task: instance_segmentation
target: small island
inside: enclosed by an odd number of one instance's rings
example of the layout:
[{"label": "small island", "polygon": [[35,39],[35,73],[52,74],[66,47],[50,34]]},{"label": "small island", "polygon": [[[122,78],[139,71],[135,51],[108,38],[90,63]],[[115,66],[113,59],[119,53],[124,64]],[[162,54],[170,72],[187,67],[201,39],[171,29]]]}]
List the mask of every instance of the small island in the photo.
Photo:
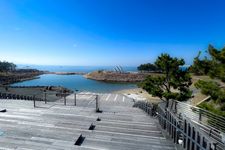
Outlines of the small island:
[{"label": "small island", "polygon": [[122,72],[106,71],[96,71],[89,73],[83,76],[87,78],[87,79],[91,79],[99,81],[112,82],[127,82],[134,83],[142,81],[149,75],[159,75],[159,73],[151,72]]}]

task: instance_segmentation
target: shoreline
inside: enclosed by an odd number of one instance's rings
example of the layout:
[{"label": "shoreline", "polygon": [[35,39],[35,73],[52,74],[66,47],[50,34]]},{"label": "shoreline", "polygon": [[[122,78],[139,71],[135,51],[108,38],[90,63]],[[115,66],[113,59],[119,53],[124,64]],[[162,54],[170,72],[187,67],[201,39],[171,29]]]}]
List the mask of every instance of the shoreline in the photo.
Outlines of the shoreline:
[{"label": "shoreline", "polygon": [[57,72],[41,71],[37,71],[35,72],[20,72],[18,73],[14,72],[4,73],[0,72],[0,85],[11,85],[13,84],[22,82],[32,80],[41,78],[38,76],[46,74],[64,75],[84,75],[87,73],[81,72]]},{"label": "shoreline", "polygon": [[[38,79],[40,78],[38,74],[37,76],[35,76],[33,77],[20,79],[20,81],[16,82],[15,83],[21,82],[26,81]],[[10,83],[10,84],[14,84],[14,83]]]},{"label": "shoreline", "polygon": [[9,85],[21,82],[26,81],[32,80],[40,78],[39,76],[43,74],[44,73],[38,72],[34,72],[36,73],[9,73],[1,74],[0,77],[0,85]]}]

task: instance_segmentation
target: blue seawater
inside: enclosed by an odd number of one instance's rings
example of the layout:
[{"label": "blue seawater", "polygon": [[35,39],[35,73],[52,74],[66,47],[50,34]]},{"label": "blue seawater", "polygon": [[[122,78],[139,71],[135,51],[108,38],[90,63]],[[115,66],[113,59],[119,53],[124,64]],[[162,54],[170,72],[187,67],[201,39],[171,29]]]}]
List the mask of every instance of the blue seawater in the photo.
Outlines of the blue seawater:
[{"label": "blue seawater", "polygon": [[[116,66],[58,66],[42,65],[17,65],[17,68],[22,69],[20,68],[25,69],[36,69],[44,71],[57,72],[82,72],[86,73],[94,71],[101,70],[113,71]],[[127,72],[135,72],[137,71],[137,67],[126,67],[128,66],[124,67],[122,65],[123,70]]]},{"label": "blue seawater", "polygon": [[[87,79],[81,75],[63,75],[47,74],[43,74],[45,75],[40,75],[38,79],[30,80],[12,84],[12,86],[62,86],[68,88],[72,90],[96,92],[103,93],[113,92],[114,91],[126,89],[136,88],[137,86],[136,84],[128,83],[109,83]],[[113,67],[85,67],[59,66],[33,66],[29,68],[35,68],[41,70],[53,71],[58,72],[85,72],[87,73],[92,71],[104,69],[105,70],[113,70]],[[124,67],[124,70],[129,71],[136,71],[136,67]],[[24,68],[25,67],[19,66],[20,68]]]}]

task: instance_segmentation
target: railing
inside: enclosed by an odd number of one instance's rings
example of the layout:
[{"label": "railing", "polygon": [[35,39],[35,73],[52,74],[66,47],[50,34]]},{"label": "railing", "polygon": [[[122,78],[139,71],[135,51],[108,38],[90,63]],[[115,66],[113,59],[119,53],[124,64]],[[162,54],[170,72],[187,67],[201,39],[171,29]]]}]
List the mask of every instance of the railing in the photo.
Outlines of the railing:
[{"label": "railing", "polygon": [[[198,107],[193,106],[186,103],[181,102],[173,100],[175,101],[169,101],[169,107],[167,108],[175,114],[178,115],[185,115],[192,120],[193,120],[201,124],[219,132],[225,132],[225,117],[220,116],[205,110]],[[164,105],[166,104],[162,104],[160,105]]]},{"label": "railing", "polygon": [[24,100],[33,101],[33,106],[36,107],[36,101],[45,101],[41,98],[39,98],[34,95],[25,95],[17,94],[5,93],[1,93],[0,91],[0,99],[16,100]]},{"label": "railing", "polygon": [[[94,99],[96,103],[95,108],[96,106],[96,112],[101,112],[99,105],[100,105],[99,100],[99,95],[95,94],[85,94],[73,92],[74,93],[67,93],[51,92],[42,92],[43,96],[36,97],[38,96],[34,95],[25,95],[17,94],[5,93],[1,93],[0,91],[0,99],[18,100],[28,100],[33,101],[33,104],[34,108],[37,107],[37,101],[41,101],[45,103],[46,105],[48,101],[49,102],[47,98],[48,95],[55,95],[62,99],[63,99],[64,103],[64,105],[67,105],[67,96],[71,94],[75,95],[74,96],[74,106],[77,106],[77,95],[87,95],[94,96]],[[41,97],[43,98],[40,98]]]},{"label": "railing", "polygon": [[180,102],[174,101],[169,103],[169,107],[165,108],[166,104],[162,103],[158,104],[157,111],[150,103],[142,101],[143,102],[138,102],[134,104],[134,107],[138,107],[142,109],[150,115],[152,116],[155,114],[157,114],[160,126],[172,138],[174,143],[179,147],[181,147],[186,150],[225,150],[225,142],[224,140],[225,136],[223,132],[217,128],[214,127],[214,124],[209,124],[207,120],[211,119],[213,117],[217,122],[222,121],[218,124],[223,127],[223,120],[224,118],[211,113],[196,107],[191,107],[193,106]]},{"label": "railing", "polygon": [[[67,105],[67,96],[72,95],[70,94],[74,95],[74,106],[77,106],[77,96],[80,95],[85,95],[94,96],[94,100],[96,101],[96,112],[101,112],[99,106],[99,96],[95,94],[87,94],[72,92],[74,93],[61,93],[55,92],[55,94],[61,97],[62,99],[63,97],[64,105]],[[46,105],[47,103],[47,98],[46,98],[48,94],[48,92],[43,92],[43,100],[45,103]],[[53,94],[53,92],[49,93],[52,94]],[[33,102],[35,103],[35,101]],[[37,105],[33,105],[35,106]]]},{"label": "railing", "polygon": [[152,104],[147,101],[139,101],[135,102],[136,103],[132,106],[134,107],[137,107],[141,109],[151,116],[155,116],[156,114],[156,106]]},{"label": "railing", "polygon": [[[99,107],[99,95],[95,94],[89,94],[79,93],[75,93],[74,91],[73,95],[74,93],[74,104],[76,107],[77,95],[88,95],[96,97],[94,98],[96,102],[96,106],[95,104],[96,108],[96,112],[101,112],[100,108]],[[66,100],[65,96],[64,99],[65,100]]]}]

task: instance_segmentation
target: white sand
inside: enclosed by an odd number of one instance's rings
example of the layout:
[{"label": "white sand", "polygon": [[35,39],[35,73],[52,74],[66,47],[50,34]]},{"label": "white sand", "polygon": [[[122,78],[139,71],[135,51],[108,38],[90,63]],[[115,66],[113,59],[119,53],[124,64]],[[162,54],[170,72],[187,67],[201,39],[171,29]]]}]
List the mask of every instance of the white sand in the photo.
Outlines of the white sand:
[{"label": "white sand", "polygon": [[132,89],[127,89],[114,92],[115,93],[123,94],[127,96],[136,100],[147,100],[154,103],[161,102],[161,101],[158,97],[154,97],[149,94],[144,90],[140,88],[136,88]]}]

